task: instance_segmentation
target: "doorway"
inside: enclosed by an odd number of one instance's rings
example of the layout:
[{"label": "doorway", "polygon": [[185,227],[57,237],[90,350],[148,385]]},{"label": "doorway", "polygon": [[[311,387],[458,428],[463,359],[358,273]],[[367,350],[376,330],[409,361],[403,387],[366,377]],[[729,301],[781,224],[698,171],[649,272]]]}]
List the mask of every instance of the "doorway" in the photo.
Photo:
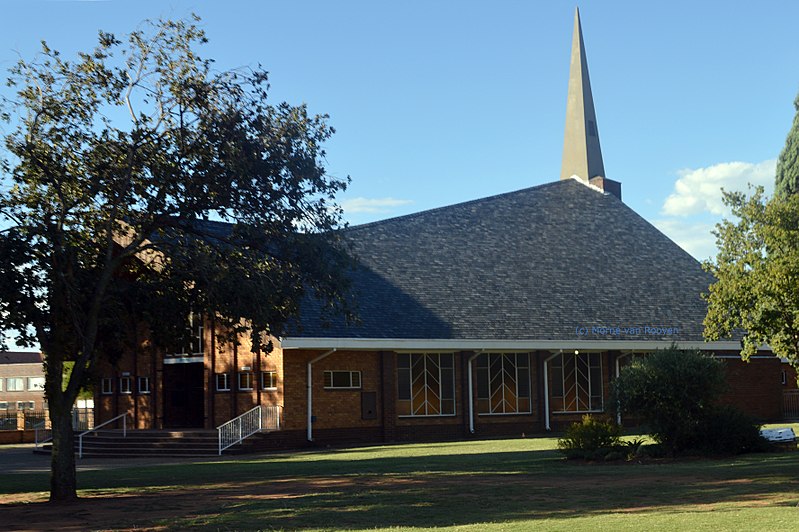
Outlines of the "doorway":
[{"label": "doorway", "polygon": [[204,363],[191,363],[164,364],[163,368],[164,428],[204,428]]}]

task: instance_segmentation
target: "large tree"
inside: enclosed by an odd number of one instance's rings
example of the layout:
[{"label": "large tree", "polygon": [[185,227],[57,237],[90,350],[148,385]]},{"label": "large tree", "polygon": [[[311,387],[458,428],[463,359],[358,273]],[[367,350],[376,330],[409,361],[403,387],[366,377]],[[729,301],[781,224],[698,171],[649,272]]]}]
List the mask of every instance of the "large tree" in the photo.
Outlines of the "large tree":
[{"label": "large tree", "polygon": [[760,346],[768,344],[776,356],[786,358],[795,368],[799,368],[799,193],[766,199],[762,187],[757,187],[751,195],[738,192],[724,192],[724,200],[737,220],[725,220],[716,226],[715,234],[719,251],[715,260],[706,262],[703,267],[717,278],[705,296],[708,303],[708,311],[704,321],[706,338],[712,341],[742,333],[742,357],[746,359],[755,354]]},{"label": "large tree", "polygon": [[791,128],[787,136],[784,148],[780,153],[776,169],[775,190],[775,195],[780,196],[799,193],[799,94],[794,101],[794,106],[796,111]]},{"label": "large tree", "polygon": [[[132,348],[143,323],[149,324],[151,338],[180,341],[190,311],[208,314],[234,338],[247,329],[258,348],[270,349],[265,340],[298,312],[298,301],[308,292],[333,309],[341,309],[344,270],[349,260],[334,231],[342,222],[334,197],[348,182],[325,173],[323,144],[332,133],[325,116],[310,116],[304,106],[267,104],[267,73],[260,68],[220,72],[195,50],[207,40],[194,21],[150,21],[123,40],[101,31],[97,48],[70,61],[43,43],[40,56],[12,67],[8,83],[14,94],[3,102],[3,117],[9,124],[5,138],[0,211],[0,331],[16,331],[18,345],[40,346],[45,356],[46,391],[53,428],[51,501],[76,499],[76,480],[70,410],[82,386],[94,379],[98,361],[124,347]],[[64,364],[75,363],[64,383]]]}]

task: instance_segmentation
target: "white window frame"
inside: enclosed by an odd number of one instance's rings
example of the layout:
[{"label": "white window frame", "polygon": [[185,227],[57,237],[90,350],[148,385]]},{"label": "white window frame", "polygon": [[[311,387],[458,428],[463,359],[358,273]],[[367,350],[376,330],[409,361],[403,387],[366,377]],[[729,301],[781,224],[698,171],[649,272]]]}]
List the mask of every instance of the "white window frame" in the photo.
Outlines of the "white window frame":
[{"label": "white window frame", "polygon": [[44,391],[45,387],[45,377],[26,377],[26,386],[28,391]]},{"label": "white window frame", "polygon": [[113,379],[109,377],[103,377],[101,380],[101,395],[113,395],[114,391],[113,388]]},{"label": "white window frame", "polygon": [[[323,372],[323,377],[324,389],[329,390],[345,390],[362,389],[362,376],[361,371],[339,370],[327,370]],[[350,384],[344,385],[339,385],[335,384],[336,377],[343,378],[346,376],[346,381]]]},{"label": "white window frame", "polygon": [[[398,415],[399,418],[421,417],[452,417],[457,415],[457,401],[455,361],[454,353],[435,353],[398,353],[398,360],[397,382],[398,390],[398,401],[409,401],[411,413]],[[413,407],[414,395],[413,397],[414,381],[425,380],[421,385],[427,394],[428,388],[433,395],[437,395],[439,399],[440,412],[433,411],[429,401],[425,399],[420,407],[414,412]],[[407,368],[400,368],[400,357],[408,356],[409,365],[407,369],[409,386],[408,393],[408,399],[400,399],[403,393],[399,390],[400,378],[400,373]],[[452,397],[443,398],[444,386],[443,377],[444,371],[450,368],[443,368],[441,362],[443,357],[449,357],[452,363],[451,367],[452,376],[451,383]],[[437,362],[438,369],[437,373],[438,391],[431,384],[427,382],[428,366],[433,364],[433,356]],[[414,374],[414,366],[413,357],[425,357],[421,374]],[[452,412],[443,413],[444,400],[452,403]]]},{"label": "white window frame", "polygon": [[[277,390],[277,371],[271,370],[261,371],[261,390]],[[265,379],[268,375],[271,386],[266,386]]]},{"label": "white window frame", "polygon": [[137,380],[138,390],[138,394],[146,395],[151,393],[150,384],[150,376],[139,376]]},{"label": "white window frame", "polygon": [[[529,353],[481,353],[476,360],[477,369],[476,374],[478,391],[476,395],[479,405],[481,401],[488,401],[488,412],[478,411],[478,416],[511,415],[528,415],[532,413],[532,397],[531,374],[532,370]],[[510,391],[516,399],[516,409],[511,411],[510,404],[504,399],[506,391]],[[481,396],[479,391],[481,387],[480,382],[483,378],[487,379],[486,386],[488,393],[487,397]],[[508,375],[505,371],[505,360],[511,361],[514,375]],[[520,383],[526,381],[528,395],[520,397]],[[528,410],[519,409],[520,399],[526,399],[528,403]],[[504,398],[498,403],[501,408],[495,408],[494,396],[499,394]],[[487,367],[479,366],[483,359],[487,361]],[[492,369],[498,369],[499,375],[492,373]],[[522,362],[526,362],[526,366],[520,364],[520,358]],[[523,374],[526,368],[526,379]],[[492,366],[492,357],[495,361]],[[499,360],[499,369],[496,365]]]},{"label": "white window frame", "polygon": [[[230,391],[230,374],[226,372],[216,373],[215,378],[216,391],[220,392],[224,391],[225,392]],[[223,382],[223,387],[220,387],[220,377]]]},{"label": "white window frame", "polygon": [[180,351],[170,352],[166,353],[166,357],[187,357],[204,356],[204,320],[200,314],[193,312],[189,314],[188,325],[190,333],[189,344],[189,350],[185,345],[180,347]]},{"label": "white window frame", "polygon": [[131,395],[133,390],[133,385],[132,380],[133,380],[131,376],[123,376],[119,378],[119,394],[126,395]]},{"label": "white window frame", "polygon": [[9,409],[9,405],[7,401],[0,401],[0,410],[7,410]]},{"label": "white window frame", "polygon": [[[237,382],[238,386],[238,390],[243,391],[252,391],[254,383],[254,375],[252,371],[240,371],[238,373]],[[249,376],[249,386],[243,386],[242,381],[242,377],[246,377],[244,376]]]},{"label": "white window frame", "polygon": [[[25,392],[25,377],[8,377],[6,380],[6,392]],[[12,386],[12,382],[15,384]]]}]

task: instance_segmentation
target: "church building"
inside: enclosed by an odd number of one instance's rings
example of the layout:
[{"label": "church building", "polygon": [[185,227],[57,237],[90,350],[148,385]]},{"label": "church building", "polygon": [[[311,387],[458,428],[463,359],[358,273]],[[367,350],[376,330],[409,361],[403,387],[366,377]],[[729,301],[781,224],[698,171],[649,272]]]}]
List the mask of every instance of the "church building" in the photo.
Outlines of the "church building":
[{"label": "church building", "polygon": [[713,280],[697,261],[622,202],[622,183],[606,178],[579,15],[575,12],[561,179],[508,193],[344,229],[360,265],[352,273],[352,288],[359,320],[351,324],[339,319],[324,325],[313,300],[303,306],[296,332],[279,338],[272,353],[252,352],[247,345],[218,345],[212,319],[195,319],[195,345],[186,353],[164,353],[155,348],[122,357],[116,367],[109,366],[96,395],[98,423],[127,411],[137,428],[214,428],[260,404],[269,414],[270,437],[285,444],[427,440],[541,433],[563,427],[586,413],[607,413],[610,382],[633,357],[674,345],[706,351],[726,360],[729,389],[725,399],[765,422],[780,419],[787,366],[765,349],[748,364],[740,361],[738,340],[705,342],[702,335],[706,305],[701,296]]}]

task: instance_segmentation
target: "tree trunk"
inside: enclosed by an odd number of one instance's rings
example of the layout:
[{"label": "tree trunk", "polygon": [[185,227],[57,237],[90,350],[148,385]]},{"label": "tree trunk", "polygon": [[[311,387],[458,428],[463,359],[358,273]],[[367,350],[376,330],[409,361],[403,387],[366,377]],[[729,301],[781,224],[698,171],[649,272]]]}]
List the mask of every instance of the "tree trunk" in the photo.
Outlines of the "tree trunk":
[{"label": "tree trunk", "polygon": [[51,411],[51,419],[53,440],[51,466],[50,502],[67,502],[77,500],[76,471],[74,443],[75,439],[72,428],[71,409],[58,408]]}]

